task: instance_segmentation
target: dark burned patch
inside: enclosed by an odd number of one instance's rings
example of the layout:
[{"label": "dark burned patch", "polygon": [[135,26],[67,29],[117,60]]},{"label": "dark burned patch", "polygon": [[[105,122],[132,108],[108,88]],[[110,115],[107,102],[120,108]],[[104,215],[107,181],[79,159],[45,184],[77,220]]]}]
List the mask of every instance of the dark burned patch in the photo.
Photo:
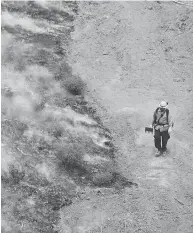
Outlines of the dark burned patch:
[{"label": "dark burned patch", "polygon": [[118,173],[114,173],[114,185],[115,183],[120,185],[120,186],[124,188],[125,187],[131,187],[133,186],[138,187],[138,184],[134,182],[130,181],[125,177]]},{"label": "dark burned patch", "polygon": [[[30,43],[37,44],[40,46],[42,46],[48,48],[58,47],[59,49],[60,39],[56,34],[52,33],[35,33],[25,29],[18,25],[13,27],[8,25],[4,25],[3,27],[2,25],[2,31],[5,31],[16,36],[17,37],[16,40],[19,41],[23,40],[24,41],[27,43]],[[68,36],[71,30],[70,29],[66,31],[66,33]]]},{"label": "dark burned patch", "polygon": [[90,184],[90,172],[84,167],[80,164],[74,163],[69,163],[64,161],[60,161],[59,163],[58,161],[58,168],[61,172],[62,174],[62,171],[68,174],[74,181],[77,185],[86,185]]},{"label": "dark burned patch", "polygon": [[83,90],[79,85],[75,84],[66,84],[66,86],[65,84],[66,88],[71,94],[76,95],[81,95]]},{"label": "dark burned patch", "polygon": [[[73,178],[74,176],[75,180],[77,180],[81,181],[81,178],[79,178],[88,174],[88,173],[87,169],[82,165],[78,163],[74,162],[70,162],[66,159],[59,163],[59,167],[62,169],[60,170],[65,169]],[[78,178],[75,178],[76,177]]]},{"label": "dark burned patch", "polygon": [[45,107],[45,102],[42,101],[41,103],[35,104],[34,109],[35,112],[41,112]]},{"label": "dark burned patch", "polygon": [[1,90],[1,94],[6,97],[11,99],[14,95],[14,92],[8,87],[6,88],[2,88]]},{"label": "dark burned patch", "polygon": [[126,187],[131,187],[133,186],[138,187],[138,184],[130,181],[127,178],[116,172],[112,173],[109,173],[103,174],[96,180],[94,180],[94,186],[101,187],[111,188],[114,187],[120,189],[124,189]]},{"label": "dark burned patch", "polygon": [[70,93],[75,96],[83,96],[86,88],[86,84],[84,83],[80,77],[70,75],[72,76],[64,79],[66,80],[63,79],[62,86],[63,88],[64,86],[66,90]]},{"label": "dark burned patch", "polygon": [[58,164],[61,171],[65,168],[65,170],[75,182],[78,185],[88,186],[95,188],[95,187],[108,188],[112,188],[114,187],[119,189],[123,189],[127,187],[138,187],[137,183],[131,181],[117,172],[113,172],[103,171],[98,170],[98,172],[94,173],[93,172],[93,167],[89,166],[86,168],[80,165],[76,164],[66,164],[65,162],[61,162]]}]

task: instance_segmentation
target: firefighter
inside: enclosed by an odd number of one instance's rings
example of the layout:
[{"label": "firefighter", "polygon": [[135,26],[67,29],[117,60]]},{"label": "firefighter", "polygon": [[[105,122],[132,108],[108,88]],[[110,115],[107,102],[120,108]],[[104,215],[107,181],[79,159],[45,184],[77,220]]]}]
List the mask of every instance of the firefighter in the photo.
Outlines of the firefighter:
[{"label": "firefighter", "polygon": [[164,101],[162,101],[159,105],[159,106],[155,111],[153,115],[152,127],[154,128],[154,143],[157,150],[156,156],[158,156],[162,154],[163,153],[165,154],[167,150],[167,143],[170,137],[170,132],[171,134],[174,123],[172,121],[169,111],[168,106],[168,102]]}]

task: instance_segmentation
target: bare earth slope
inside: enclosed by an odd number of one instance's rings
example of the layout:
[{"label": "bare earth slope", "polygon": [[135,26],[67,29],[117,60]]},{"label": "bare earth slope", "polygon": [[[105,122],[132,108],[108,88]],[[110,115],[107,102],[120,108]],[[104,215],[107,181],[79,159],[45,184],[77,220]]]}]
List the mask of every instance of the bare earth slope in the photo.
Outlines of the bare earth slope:
[{"label": "bare earth slope", "polygon": [[[69,59],[75,74],[79,74],[88,84],[90,92],[87,96],[88,100],[93,100],[106,124],[112,131],[115,144],[118,148],[117,160],[124,175],[138,183],[138,187],[126,188],[120,193],[116,193],[110,190],[103,190],[99,193],[89,193],[87,200],[78,201],[65,209],[61,214],[61,225],[64,232],[132,232],[189,233],[193,232],[193,164],[192,143],[193,129],[192,114],[193,61],[192,57],[193,51],[193,7],[169,2],[103,2],[97,3],[79,2],[79,15],[75,21],[75,30],[72,34],[73,42],[69,55]],[[144,126],[149,125],[151,121],[152,113],[161,99],[167,99],[175,122],[175,128],[168,146],[169,151],[166,157],[155,158],[154,153],[152,135],[144,135]]]}]

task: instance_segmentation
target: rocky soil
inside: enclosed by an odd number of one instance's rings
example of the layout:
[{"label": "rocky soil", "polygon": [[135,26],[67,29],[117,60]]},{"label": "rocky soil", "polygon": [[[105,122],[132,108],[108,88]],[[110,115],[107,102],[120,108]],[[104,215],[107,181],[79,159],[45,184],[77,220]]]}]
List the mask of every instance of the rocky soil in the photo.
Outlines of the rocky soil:
[{"label": "rocky soil", "polygon": [[[119,193],[104,189],[98,194],[89,193],[89,200],[78,201],[62,211],[61,225],[65,232],[156,232],[164,233],[168,232],[189,233],[193,231],[193,187],[192,183],[193,175],[192,159],[193,161],[192,147],[193,123],[192,118],[193,58],[193,8],[191,4],[180,4],[176,2],[160,2],[85,2],[79,3],[79,13],[74,25],[75,31],[71,33],[73,41],[69,55],[69,60],[75,74],[79,74],[88,84],[87,98],[93,102],[105,123],[112,132],[114,143],[117,147],[117,160],[120,169],[125,176],[137,183],[139,187],[126,188]],[[156,158],[153,146],[153,137],[144,133],[144,127],[151,124],[152,114],[161,100],[167,100],[175,125],[168,146],[168,154],[164,157]]]}]

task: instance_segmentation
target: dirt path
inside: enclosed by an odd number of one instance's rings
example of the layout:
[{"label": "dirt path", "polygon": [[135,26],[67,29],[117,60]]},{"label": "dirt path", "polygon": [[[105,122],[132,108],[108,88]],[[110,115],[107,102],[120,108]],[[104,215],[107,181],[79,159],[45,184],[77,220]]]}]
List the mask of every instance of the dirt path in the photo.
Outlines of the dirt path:
[{"label": "dirt path", "polygon": [[[189,118],[191,103],[192,95],[190,89],[192,83],[191,74],[192,70],[191,45],[192,30],[187,28],[181,32],[182,25],[177,28],[178,22],[185,22],[187,27],[189,21],[183,19],[186,15],[193,20],[192,11],[173,3],[118,2],[89,4],[85,2],[79,4],[80,12],[75,24],[75,31],[72,36],[74,40],[69,57],[70,61],[73,66],[74,73],[78,73],[88,84],[90,92],[86,97],[95,104],[105,123],[112,131],[115,142],[119,149],[117,161],[123,174],[128,178],[139,184],[138,188],[125,188],[120,194],[110,190],[103,189],[100,194],[88,191],[89,197],[72,205],[62,213],[61,223],[65,232],[133,232],[188,233],[193,232],[193,187],[192,183],[193,175],[192,133],[183,113],[184,110]],[[168,146],[169,151],[166,157],[155,158],[154,153],[152,135],[144,135],[144,126],[149,125],[151,121],[152,113],[161,99],[168,99],[170,107],[176,126]]]}]

